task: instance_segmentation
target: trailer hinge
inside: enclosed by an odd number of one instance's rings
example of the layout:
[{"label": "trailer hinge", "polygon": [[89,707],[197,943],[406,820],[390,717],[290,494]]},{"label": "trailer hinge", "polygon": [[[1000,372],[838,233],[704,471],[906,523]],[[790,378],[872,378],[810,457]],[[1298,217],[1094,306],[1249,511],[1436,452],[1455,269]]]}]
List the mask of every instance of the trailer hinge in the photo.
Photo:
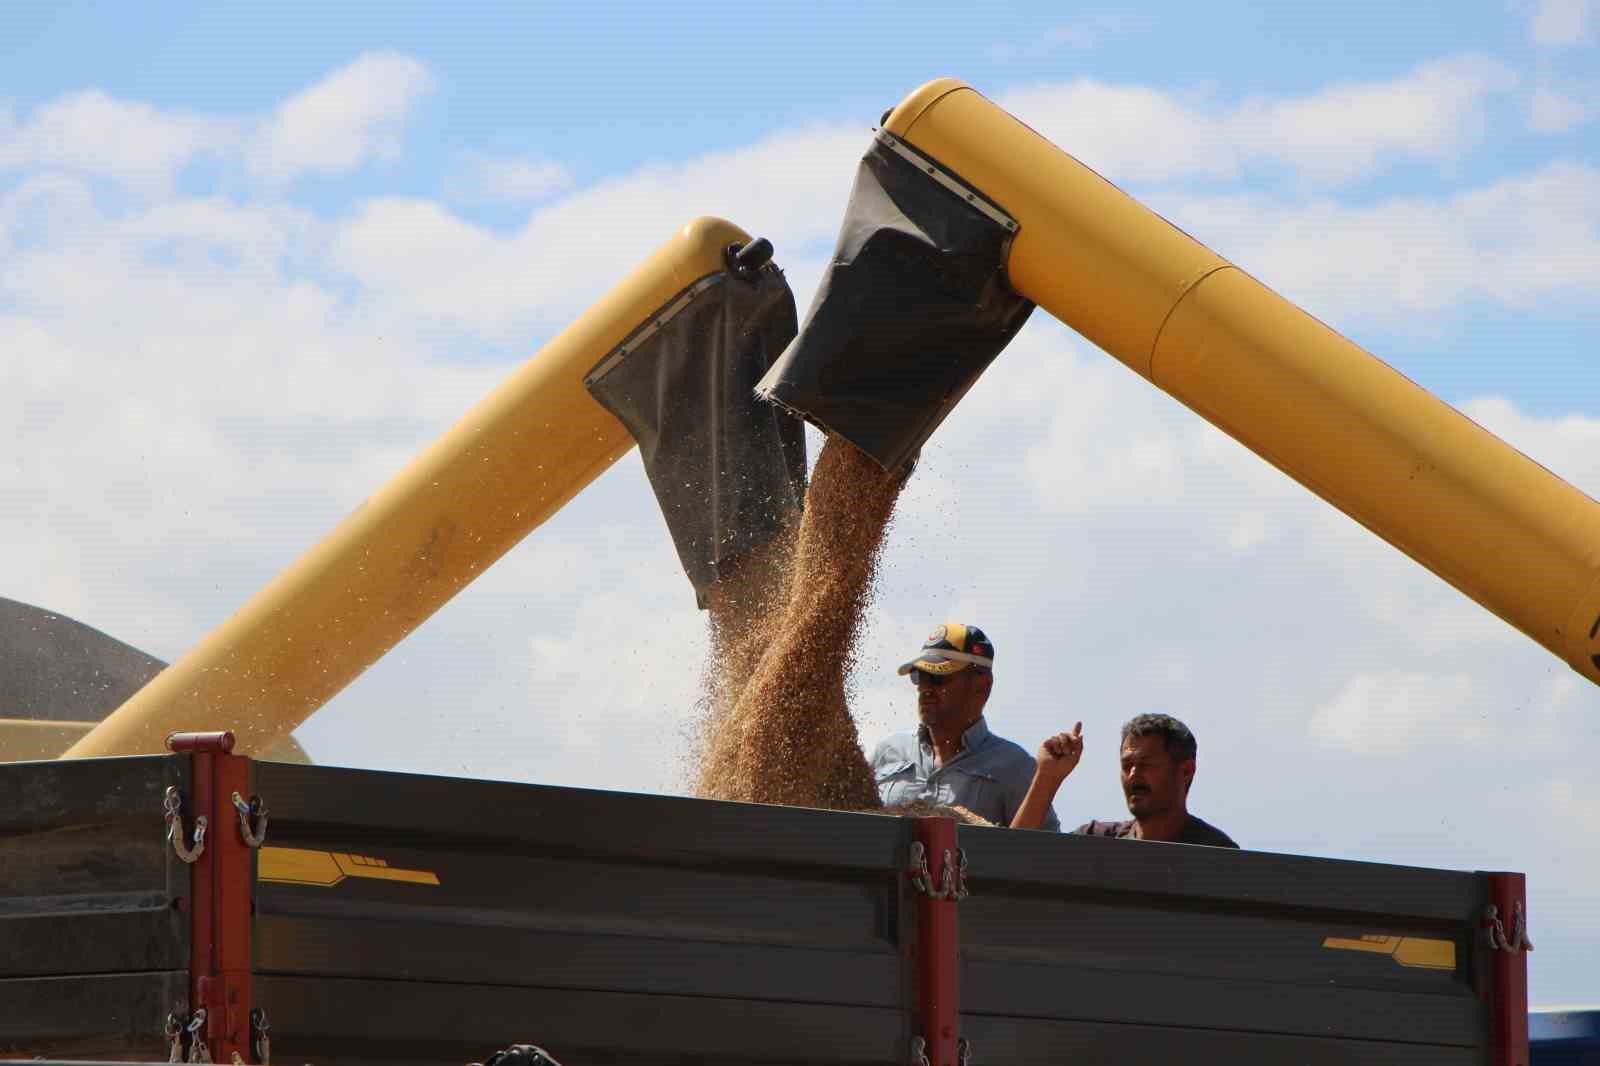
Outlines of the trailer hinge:
[{"label": "trailer hinge", "polygon": [[913,841],[910,846],[908,873],[916,890],[932,899],[960,901],[968,897],[969,893],[966,879],[967,869],[967,859],[964,849],[944,849],[942,872],[939,886],[934,888],[933,879],[928,866],[926,849],[921,842]]},{"label": "trailer hinge", "polygon": [[1515,953],[1533,951],[1534,947],[1527,934],[1526,919],[1521,901],[1513,903],[1512,933],[1508,938],[1496,904],[1490,904],[1485,907],[1482,924],[1488,945],[1493,950]]}]

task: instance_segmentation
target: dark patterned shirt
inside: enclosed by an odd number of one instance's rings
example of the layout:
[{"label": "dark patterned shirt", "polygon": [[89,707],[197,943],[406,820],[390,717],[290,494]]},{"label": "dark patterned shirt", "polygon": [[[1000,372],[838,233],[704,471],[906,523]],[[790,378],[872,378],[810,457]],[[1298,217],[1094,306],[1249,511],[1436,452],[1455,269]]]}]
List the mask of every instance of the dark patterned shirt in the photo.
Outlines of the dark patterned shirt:
[{"label": "dark patterned shirt", "polygon": [[[1196,845],[1238,849],[1238,845],[1225,833],[1196,816],[1190,814],[1184,826],[1173,842]],[[1073,834],[1130,839],[1140,839],[1133,836],[1135,821],[1130,820],[1118,822],[1092,821],[1073,830]]]}]

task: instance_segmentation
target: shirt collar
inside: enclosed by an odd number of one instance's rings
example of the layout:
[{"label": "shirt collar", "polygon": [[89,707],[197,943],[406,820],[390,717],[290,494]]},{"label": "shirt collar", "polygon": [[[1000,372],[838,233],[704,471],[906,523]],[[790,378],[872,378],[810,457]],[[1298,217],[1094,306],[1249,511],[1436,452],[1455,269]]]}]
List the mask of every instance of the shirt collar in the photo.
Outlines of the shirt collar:
[{"label": "shirt collar", "polygon": [[[985,719],[982,715],[963,732],[961,739],[961,754],[973,752],[983,745],[991,735]],[[931,735],[926,726],[919,724],[917,731],[919,745],[931,751],[932,747]]]}]

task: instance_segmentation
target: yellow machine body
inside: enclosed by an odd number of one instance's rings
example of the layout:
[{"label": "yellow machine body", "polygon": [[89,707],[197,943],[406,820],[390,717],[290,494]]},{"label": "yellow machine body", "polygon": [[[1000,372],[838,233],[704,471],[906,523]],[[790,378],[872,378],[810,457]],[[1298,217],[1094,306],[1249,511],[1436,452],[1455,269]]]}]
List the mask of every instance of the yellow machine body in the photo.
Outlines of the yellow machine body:
[{"label": "yellow machine body", "polygon": [[55,759],[88,733],[95,723],[13,718],[0,718],[0,762],[14,762]]},{"label": "yellow machine body", "polygon": [[1035,303],[1559,657],[1588,679],[1600,684],[1600,505],[1148,209],[963,83],[945,78],[920,87],[891,112],[884,128],[927,154],[993,199],[1020,223],[1006,263],[1010,284]]},{"label": "yellow machine body", "polygon": [[669,301],[700,279],[723,270],[726,246],[751,240],[743,230],[723,220],[701,217],[683,228],[333,530],[199,643],[69,748],[64,758],[162,752],[167,734],[180,730],[232,730],[240,754],[261,754],[352,681],[474,578],[635,446],[626,428],[589,396],[581,380],[591,368]]},{"label": "yellow machine body", "polygon": [[[98,723],[91,721],[68,721],[14,718],[0,718],[0,763],[56,759],[88,734]],[[313,760],[293,735],[284,735],[258,753],[257,757],[269,761],[308,764]]]}]

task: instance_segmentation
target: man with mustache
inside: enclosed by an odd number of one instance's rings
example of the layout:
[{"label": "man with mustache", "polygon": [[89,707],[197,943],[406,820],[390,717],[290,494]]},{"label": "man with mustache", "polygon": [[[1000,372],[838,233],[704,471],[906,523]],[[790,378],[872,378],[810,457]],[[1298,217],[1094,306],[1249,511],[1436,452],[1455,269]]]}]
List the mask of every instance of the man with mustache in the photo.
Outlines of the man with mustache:
[{"label": "man with mustache", "polygon": [[[918,731],[893,735],[879,743],[870,761],[883,806],[893,811],[915,810],[928,806],[961,808],[996,826],[1012,825],[1035,772],[1034,761],[1021,746],[989,732],[983,713],[993,685],[994,645],[980,628],[958,623],[940,625],[924,644],[917,657],[901,666],[898,673],[908,675],[918,691]],[[1060,831],[1048,795],[1036,803],[1028,828]]]},{"label": "man with mustache", "polygon": [[[1121,730],[1121,783],[1132,819],[1125,821],[1091,821],[1072,831],[1078,834],[1234,848],[1239,847],[1227,834],[1187,811],[1187,796],[1196,772],[1197,742],[1186,724],[1165,714],[1143,714],[1128,721]],[[1081,721],[1072,730],[1046,739],[1040,746],[1035,774],[1020,808],[1010,823],[1013,828],[1037,828],[1063,781],[1077,765],[1083,750]]]}]

